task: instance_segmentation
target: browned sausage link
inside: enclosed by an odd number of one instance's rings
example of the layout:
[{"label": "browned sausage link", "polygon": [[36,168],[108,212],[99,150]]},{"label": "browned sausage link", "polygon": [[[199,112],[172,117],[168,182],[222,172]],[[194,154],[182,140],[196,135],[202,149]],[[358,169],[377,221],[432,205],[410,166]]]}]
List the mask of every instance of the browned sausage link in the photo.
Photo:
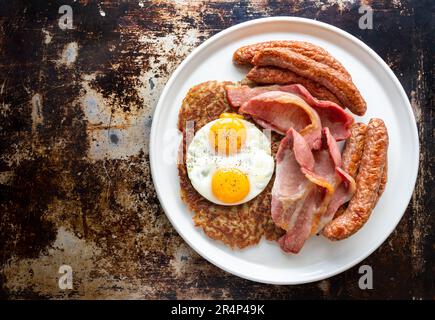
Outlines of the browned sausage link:
[{"label": "browned sausage link", "polygon": [[304,77],[298,75],[292,71],[285,69],[274,67],[253,67],[247,75],[248,79],[258,84],[302,84],[316,99],[331,101],[337,104],[340,104],[339,100],[333,93],[323,86],[316,82]]},{"label": "browned sausage link", "polygon": [[[387,160],[383,171],[382,176],[379,187],[378,193],[378,197],[376,203],[378,202],[383,193],[385,189],[388,178],[388,160]],[[338,209],[334,216],[335,219],[337,217],[344,213],[347,207],[347,203],[345,203]]]},{"label": "browned sausage link", "polygon": [[342,157],[342,168],[350,175],[355,179],[358,170],[363,152],[366,133],[367,127],[364,123],[354,123],[350,129],[351,134],[349,138],[346,142],[343,150]]},{"label": "browned sausage link", "polygon": [[248,79],[258,84],[282,84],[280,85],[286,84],[297,83],[301,77],[295,73],[289,70],[275,67],[253,67],[246,76]]},{"label": "browned sausage link", "polygon": [[318,62],[325,64],[334,69],[342,73],[345,77],[350,78],[350,75],[340,62],[332,56],[329,52],[322,48],[309,42],[286,40],[279,41],[271,41],[248,45],[240,48],[233,53],[233,60],[237,63],[243,65],[248,64],[252,64],[252,60],[256,53],[264,49],[281,47],[282,48],[288,48],[294,51]]},{"label": "browned sausage link", "polygon": [[[359,167],[363,151],[367,127],[364,123],[354,123],[350,129],[351,134],[345,144],[342,154],[342,168],[350,175],[355,178]],[[343,214],[347,207],[347,203],[341,205],[333,217],[335,218]]]},{"label": "browned sausage link", "polygon": [[299,75],[310,79],[319,83],[327,88],[338,97],[342,105],[346,107],[355,114],[362,115],[366,112],[366,103],[358,90],[351,80],[342,76],[342,74],[334,69],[324,64],[308,58],[291,50],[283,48],[272,48],[270,49],[265,49],[259,52],[254,56],[253,61],[254,65],[259,66],[273,66],[288,69]]},{"label": "browned sausage link", "polygon": [[356,180],[356,191],[345,212],[340,216],[331,221],[323,230],[323,234],[328,238],[332,240],[340,240],[349,237],[360,229],[368,219],[377,201],[379,188],[386,162],[388,143],[388,135],[387,130],[383,121],[379,119],[371,119],[368,125],[363,154],[359,171]]}]

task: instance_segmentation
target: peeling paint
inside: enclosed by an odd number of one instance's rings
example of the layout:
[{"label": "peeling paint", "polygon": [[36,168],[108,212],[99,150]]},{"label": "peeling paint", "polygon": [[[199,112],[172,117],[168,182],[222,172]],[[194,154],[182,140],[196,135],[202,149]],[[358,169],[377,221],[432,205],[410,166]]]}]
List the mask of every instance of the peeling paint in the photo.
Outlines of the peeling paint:
[{"label": "peeling paint", "polygon": [[43,296],[54,295],[58,297],[64,296],[67,293],[60,289],[58,285],[59,276],[59,267],[66,264],[71,266],[73,271],[73,290],[75,283],[76,290],[82,294],[86,293],[86,286],[81,285],[84,279],[88,278],[87,270],[95,267],[99,251],[98,247],[76,237],[75,235],[60,227],[55,241],[50,249],[46,253],[34,259],[22,259],[12,258],[9,265],[4,268],[4,276],[5,276],[8,290],[19,292],[27,290],[30,284],[34,287],[38,288],[39,294]]},{"label": "peeling paint", "polygon": [[87,130],[90,147],[88,154],[89,158],[93,160],[112,159],[120,159],[135,155],[142,151],[147,152],[148,145],[146,131],[149,126],[148,119],[149,115],[149,110],[144,108],[132,109],[129,113],[117,112],[114,108],[115,101],[109,99],[105,99],[102,95],[90,87],[89,81],[95,80],[95,75],[84,75],[82,84],[85,94],[79,99],[85,116],[88,122]]},{"label": "peeling paint", "polygon": [[46,44],[46,45],[50,44],[52,40],[52,36],[49,31],[48,31],[44,29],[42,29],[42,32],[44,36],[44,44]]},{"label": "peeling paint", "polygon": [[190,270],[186,270],[188,266],[190,258],[190,254],[191,250],[188,248],[186,244],[182,244],[179,248],[176,249],[174,256],[170,263],[173,269],[174,269],[174,273],[178,276],[181,276]]},{"label": "peeling paint", "polygon": [[106,15],[105,11],[102,9],[101,3],[98,3],[99,13],[102,17],[105,17]]},{"label": "peeling paint", "polygon": [[43,124],[42,105],[42,99],[41,94],[37,93],[33,95],[31,103],[32,107],[31,118],[32,116],[32,131],[35,132],[39,126]]},{"label": "peeling paint", "polygon": [[59,63],[64,65],[68,67],[72,66],[76,60],[78,55],[78,46],[77,42],[72,42],[68,44],[67,44],[62,52],[61,57],[59,61]]}]

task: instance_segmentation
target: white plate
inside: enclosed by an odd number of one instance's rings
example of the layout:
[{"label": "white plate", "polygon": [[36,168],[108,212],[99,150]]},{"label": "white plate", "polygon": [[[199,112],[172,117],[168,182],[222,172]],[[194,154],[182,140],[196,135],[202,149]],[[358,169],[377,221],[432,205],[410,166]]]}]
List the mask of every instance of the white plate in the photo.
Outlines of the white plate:
[{"label": "white plate", "polygon": [[[417,128],[412,110],[406,94],[394,74],[380,57],[366,45],[351,35],[333,26],[312,20],[290,17],[280,17],[254,20],[231,27],[210,38],[192,52],[175,71],[163,91],[155,111],[150,138],[150,156],[152,175],[159,199],[171,223],[188,244],[203,257],[217,266],[235,275],[255,281],[274,284],[300,284],[324,279],[344,271],[363,260],[381,245],[396,227],[407,206],[413,191],[417,174],[419,149]],[[273,39],[292,39],[308,41],[324,47],[346,67],[368,104],[366,116],[355,119],[367,123],[371,117],[379,117],[385,121],[390,136],[389,155],[389,180],[385,191],[366,225],[355,235],[343,241],[332,242],[320,236],[310,238],[298,255],[289,255],[282,252],[276,243],[263,240],[257,245],[243,250],[232,250],[219,242],[209,239],[201,229],[194,227],[192,216],[180,199],[178,177],[174,154],[181,136],[176,128],[178,112],[183,98],[190,87],[207,80],[242,80],[246,71],[235,67],[232,62],[232,54],[240,46]]]}]

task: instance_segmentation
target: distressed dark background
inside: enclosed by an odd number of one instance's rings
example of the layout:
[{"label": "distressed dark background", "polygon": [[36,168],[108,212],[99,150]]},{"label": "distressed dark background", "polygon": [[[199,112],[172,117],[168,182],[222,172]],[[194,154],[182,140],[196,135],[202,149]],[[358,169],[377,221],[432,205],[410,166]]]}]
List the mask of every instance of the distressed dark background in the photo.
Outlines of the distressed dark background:
[{"label": "distressed dark background", "polygon": [[[434,299],[434,163],[434,48],[433,1],[347,1],[343,0],[277,1],[258,0],[252,1],[168,1],[3,1],[0,9],[0,298],[15,298],[238,298],[262,299],[325,298],[391,298]],[[374,290],[361,291],[358,287],[358,266],[327,280],[307,285],[277,286],[258,284],[232,276],[208,263],[189,248],[170,225],[157,200],[150,177],[147,142],[154,106],[165,83],[172,72],[193,48],[212,35],[232,25],[256,18],[277,15],[291,15],[312,18],[335,25],[351,33],[372,47],[391,67],[403,85],[411,101],[418,125],[421,147],[419,175],[414,195],[400,224],[384,244],[364,262],[374,268]],[[70,264],[74,271],[74,290],[61,291],[58,287],[58,267],[63,264]],[[358,7],[364,2],[374,8],[374,30],[358,29]],[[73,6],[73,30],[62,31],[58,26],[58,9],[63,3]]]}]

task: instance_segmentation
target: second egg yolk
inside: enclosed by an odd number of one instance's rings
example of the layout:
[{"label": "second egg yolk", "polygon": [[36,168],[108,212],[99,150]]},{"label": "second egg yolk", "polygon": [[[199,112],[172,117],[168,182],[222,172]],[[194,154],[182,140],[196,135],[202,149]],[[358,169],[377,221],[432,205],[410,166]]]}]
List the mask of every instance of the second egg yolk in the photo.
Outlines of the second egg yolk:
[{"label": "second egg yolk", "polygon": [[240,115],[232,113],[223,113],[217,121],[211,126],[209,138],[212,148],[220,154],[226,154],[227,156],[238,152],[244,144],[246,140],[246,129],[241,119],[244,118]]},{"label": "second egg yolk", "polygon": [[212,178],[212,191],[216,198],[225,203],[231,204],[232,203],[236,203],[244,199],[248,194],[250,190],[250,186],[248,177],[244,173],[238,169],[234,168],[227,169],[220,169],[215,172]]}]

